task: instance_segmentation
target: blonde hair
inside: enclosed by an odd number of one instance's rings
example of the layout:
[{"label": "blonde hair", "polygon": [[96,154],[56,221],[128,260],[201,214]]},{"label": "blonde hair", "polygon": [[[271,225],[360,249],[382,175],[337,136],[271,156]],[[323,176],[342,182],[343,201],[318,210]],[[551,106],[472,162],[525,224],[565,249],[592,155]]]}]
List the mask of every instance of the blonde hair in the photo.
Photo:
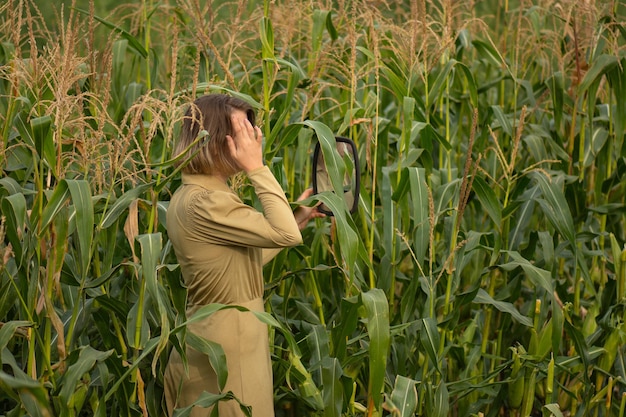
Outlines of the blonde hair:
[{"label": "blonde hair", "polygon": [[[231,113],[235,110],[240,110],[245,112],[249,121],[254,125],[255,121],[255,115],[251,106],[246,102],[238,98],[221,94],[210,94],[196,99],[189,107],[184,116],[180,137],[174,150],[174,154],[178,156],[185,152],[188,156],[195,154],[187,163],[188,157],[183,159],[178,163],[186,163],[181,172],[192,174],[218,174],[230,176],[236,173],[241,169],[231,156],[225,135],[232,135]],[[208,138],[195,142],[202,129],[208,133]]]}]

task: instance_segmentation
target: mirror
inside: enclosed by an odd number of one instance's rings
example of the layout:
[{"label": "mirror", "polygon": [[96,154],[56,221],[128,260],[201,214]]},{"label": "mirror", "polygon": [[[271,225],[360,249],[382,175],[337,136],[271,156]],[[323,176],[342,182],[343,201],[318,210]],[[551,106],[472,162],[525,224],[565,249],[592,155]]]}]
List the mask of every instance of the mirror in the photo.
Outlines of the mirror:
[{"label": "mirror", "polygon": [[[345,167],[342,184],[336,188],[343,190],[343,198],[350,212],[353,213],[357,210],[360,190],[360,179],[359,162],[355,144],[352,140],[342,137],[336,137],[336,148],[323,151],[320,142],[317,143],[315,149],[313,157],[313,192],[316,194],[326,191],[336,192],[333,186],[333,176],[340,175],[340,171]],[[333,212],[324,204],[320,204],[317,209],[324,214],[332,216]],[[327,157],[333,159],[332,163],[326,165],[325,156],[329,152],[333,153]],[[330,173],[329,170],[338,172]],[[339,181],[339,176],[334,178]]]}]

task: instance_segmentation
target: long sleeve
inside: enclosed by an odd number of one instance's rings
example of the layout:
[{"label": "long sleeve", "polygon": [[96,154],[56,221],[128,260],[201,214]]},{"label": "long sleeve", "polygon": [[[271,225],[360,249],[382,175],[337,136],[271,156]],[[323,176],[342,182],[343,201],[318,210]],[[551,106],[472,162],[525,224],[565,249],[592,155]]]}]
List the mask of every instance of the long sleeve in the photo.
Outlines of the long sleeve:
[{"label": "long sleeve", "polygon": [[230,191],[216,190],[208,190],[194,194],[192,203],[188,206],[187,214],[191,226],[197,234],[197,238],[220,244],[238,245],[265,248],[273,248],[295,246],[303,241],[292,211],[282,189],[267,167],[263,167],[250,173],[249,177],[255,189],[263,208],[263,213],[242,202],[237,195]]}]

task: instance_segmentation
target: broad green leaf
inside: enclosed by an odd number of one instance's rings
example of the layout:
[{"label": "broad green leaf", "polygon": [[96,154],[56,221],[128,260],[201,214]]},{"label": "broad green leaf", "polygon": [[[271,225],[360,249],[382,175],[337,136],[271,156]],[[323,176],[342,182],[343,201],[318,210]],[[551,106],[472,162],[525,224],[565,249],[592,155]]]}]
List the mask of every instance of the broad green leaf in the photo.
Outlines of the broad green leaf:
[{"label": "broad green leaf", "polygon": [[392,415],[400,417],[410,417],[415,415],[415,411],[417,407],[417,400],[416,381],[400,375],[397,375],[392,393],[391,392],[390,402],[393,406]]},{"label": "broad green leaf", "polygon": [[328,23],[330,20],[332,28],[332,23],[330,11],[317,9],[313,10],[312,21],[313,19],[311,39],[312,53],[317,56],[322,46],[323,42],[323,33],[324,29],[329,27]]},{"label": "broad green leaf", "polygon": [[382,290],[375,288],[361,294],[362,302],[366,312],[366,325],[370,341],[369,346],[369,374],[368,391],[373,407],[377,410],[381,410],[386,368],[389,351],[390,338],[389,323],[389,308],[387,298]]},{"label": "broad green leaf", "polygon": [[0,185],[9,195],[18,194],[30,194],[35,192],[26,190],[21,187],[17,181],[10,177],[4,177],[0,179]]},{"label": "broad green leaf", "polygon": [[500,68],[505,67],[506,63],[504,59],[497,49],[491,44],[481,40],[473,40],[472,44],[478,53],[479,57],[484,58],[488,62],[495,67]]},{"label": "broad green leaf", "polygon": [[[33,323],[26,321],[12,321],[1,324],[3,325],[0,328],[0,351],[4,350],[7,346],[10,341],[13,337],[16,330],[22,327],[32,327]],[[0,356],[0,364],[2,358]]]},{"label": "broad green leaf", "polygon": [[[321,370],[322,366],[322,361],[330,356],[329,343],[328,335],[325,326],[321,325],[313,325],[311,328],[306,338],[307,344],[311,353],[310,367],[314,370]],[[320,373],[319,371],[317,373],[317,381],[321,382]]]},{"label": "broad green leaf", "polygon": [[72,409],[74,405],[74,393],[78,384],[85,374],[91,371],[97,363],[103,361],[111,355],[113,354],[113,350],[105,351],[105,352],[96,350],[89,346],[83,346],[80,350],[77,362],[69,366],[63,378],[63,383],[59,393],[59,397],[69,409]]},{"label": "broad green leaf", "polygon": [[559,417],[563,417],[563,414],[558,403],[553,403],[551,404],[547,404],[543,406],[544,409],[550,412],[550,416]]},{"label": "broad green leaf", "polygon": [[614,66],[606,75],[615,98],[614,111],[614,117],[611,118],[614,124],[615,134],[617,138],[623,138],[626,127],[626,103],[623,99],[626,95],[626,69],[624,68],[626,65],[626,58],[622,57],[618,65]]},{"label": "broad green leaf", "polygon": [[535,201],[540,195],[539,187],[535,186],[525,191],[520,199],[522,202],[516,210],[517,215],[512,218],[516,219],[512,222],[511,230],[509,234],[510,249],[517,250],[524,239],[528,237],[528,227],[533,215],[534,209],[536,204]]},{"label": "broad green leaf", "polygon": [[359,305],[356,297],[344,298],[340,300],[340,311],[342,319],[342,323],[339,325],[334,327],[332,333],[332,344],[334,356],[338,358],[342,364],[347,358],[347,341],[356,329],[359,318]]},{"label": "broad green leaf", "polygon": [[125,390],[124,382],[127,382],[127,378],[129,378],[131,374],[135,372],[139,366],[156,348],[159,342],[159,338],[157,337],[148,341],[136,360],[132,363],[119,369],[117,373],[119,376],[115,381],[111,387],[109,387],[104,396],[104,400],[108,401],[112,396],[122,394],[125,398],[130,398],[130,394],[126,395],[123,395],[123,391]]},{"label": "broad green leaf", "polygon": [[337,39],[339,36],[338,32],[333,23],[332,19],[332,15],[330,12],[327,16],[326,21],[326,28],[329,34],[329,35],[333,41]]},{"label": "broad green leaf", "polygon": [[324,417],[338,417],[342,416],[343,400],[343,387],[341,383],[341,379],[343,375],[342,367],[338,360],[327,356],[322,359],[322,382],[323,390],[324,412]]},{"label": "broad green leaf", "polygon": [[144,88],[143,84],[135,82],[129,82],[125,87],[125,92],[124,99],[126,108],[130,108],[133,104],[137,102],[143,93]]},{"label": "broad green leaf", "polygon": [[310,120],[301,123],[307,126],[313,128],[320,144],[321,149],[334,191],[338,195],[343,195],[343,180],[346,168],[343,160],[340,156],[337,150],[335,134],[327,126],[321,122]]},{"label": "broad green leaf", "polygon": [[446,182],[439,186],[434,190],[435,194],[434,198],[435,202],[435,215],[439,217],[440,216],[444,216],[447,211],[450,210],[450,206],[455,200],[458,196],[458,188],[461,184],[461,180],[457,178],[452,180],[453,181]]},{"label": "broad green leaf", "polygon": [[592,286],[589,268],[586,263],[585,256],[578,247],[576,241],[576,232],[574,226],[574,221],[562,188],[562,177],[554,177],[550,180],[542,173],[534,173],[531,174],[538,184],[542,192],[544,198],[537,200],[541,207],[543,212],[554,227],[568,242],[573,253],[574,253],[577,266],[588,285]]},{"label": "broad green leaf", "polygon": [[461,70],[466,80],[469,91],[470,102],[473,108],[478,108],[478,91],[475,79],[469,67],[464,64],[460,62],[456,62],[455,67]]},{"label": "broad green leaf", "polygon": [[554,119],[556,128],[559,133],[562,127],[563,114],[564,110],[564,97],[565,91],[564,84],[564,77],[562,72],[558,71],[553,74],[546,82],[546,86],[547,85],[551,92],[553,109],[554,113]]},{"label": "broad green leaf", "polygon": [[[278,115],[276,121],[273,125],[270,133],[265,139],[265,152],[267,158],[268,150],[273,150],[273,146],[280,133],[280,143],[283,147],[289,144],[292,139],[296,137],[302,125],[290,125],[285,128],[283,128],[293,110],[293,103],[297,87],[301,80],[305,79],[306,75],[303,69],[297,65],[284,59],[276,59],[277,64],[290,68],[291,70],[289,74],[287,88],[284,95],[279,102],[282,106],[277,106],[276,110]],[[289,129],[289,134],[284,132]]]},{"label": "broad green leaf", "polygon": [[19,397],[22,405],[29,416],[36,417],[51,417],[55,415],[50,408],[50,403],[47,391],[43,385],[37,381],[30,378],[23,373],[19,376],[9,375],[0,369],[0,386],[5,386],[19,393]]},{"label": "broad green leaf", "polygon": [[425,256],[429,246],[430,224],[428,194],[428,188],[425,169],[421,168],[410,167],[409,171],[410,185],[412,216],[415,226],[415,230],[413,236],[413,249],[417,262],[421,265],[423,270],[425,270],[424,265]]},{"label": "broad green leaf", "polygon": [[606,144],[609,137],[609,131],[603,127],[599,127],[594,129],[592,133],[589,141],[586,141],[587,146],[585,151],[583,164],[586,168],[598,163],[598,155]]},{"label": "broad green leaf", "polygon": [[579,95],[583,95],[591,86],[594,83],[598,82],[600,78],[619,64],[619,61],[617,57],[612,55],[601,55],[595,59],[578,87]]},{"label": "broad green leaf", "polygon": [[436,131],[430,123],[420,122],[414,122],[412,126],[412,130],[411,137],[419,136],[419,146],[420,146],[432,152],[433,145],[433,141],[437,142],[447,150],[451,150],[451,144],[443,137]]},{"label": "broad green leaf", "polygon": [[274,60],[274,37],[272,23],[269,18],[264,16],[259,22],[259,32],[262,48],[262,58],[265,60]]},{"label": "broad green leaf", "polygon": [[441,372],[440,361],[437,353],[439,348],[440,338],[436,320],[432,318],[429,317],[421,319],[420,338],[421,344],[430,360],[440,374]]},{"label": "broad green leaf", "polygon": [[[391,68],[387,65],[383,65],[381,69],[385,77],[389,83],[391,88],[395,95],[399,98],[406,96],[406,92],[409,91],[406,80],[407,79],[406,74],[398,74]],[[376,60],[373,53],[365,48],[360,46],[356,49],[368,56],[372,61]]]},{"label": "broad green leaf", "polygon": [[50,243],[54,243],[54,250],[51,254],[55,255],[54,257],[50,256],[48,260],[48,267],[51,271],[60,272],[62,271],[62,267],[64,263],[66,255],[68,251],[70,227],[69,221],[70,211],[68,208],[64,208],[57,213],[57,214],[54,218],[52,228],[53,228],[54,238]]},{"label": "broad green leaf", "polygon": [[27,201],[22,193],[8,196],[1,199],[2,214],[5,219],[5,229],[6,237],[12,246],[18,265],[20,267],[28,247],[28,242],[25,238],[24,234],[26,230],[30,228],[30,224],[28,220],[27,207]]},{"label": "broad green leaf", "polygon": [[558,300],[552,298],[551,303],[552,309],[552,335],[551,346],[552,352],[556,353],[560,352],[560,349],[563,342],[563,336],[564,318],[563,309]]},{"label": "broad green leaf", "polygon": [[576,250],[576,235],[574,227],[574,222],[562,188],[562,179],[555,177],[549,179],[542,173],[533,173],[532,175],[541,189],[544,198],[537,200],[541,206],[545,215],[559,233],[570,243],[572,250]]},{"label": "broad green leaf", "polygon": [[400,143],[399,156],[397,171],[400,171],[402,167],[402,159],[404,159],[410,148],[411,139],[412,139],[413,116],[416,104],[416,100],[412,97],[404,97],[403,100],[402,111],[403,115],[402,128],[402,138]]},{"label": "broad green leaf", "polygon": [[[115,24],[97,16],[94,16],[94,19],[101,23],[113,31],[121,35],[129,44],[142,58],[148,58],[148,53],[139,40],[127,31]],[[90,15],[89,11],[79,8],[74,8],[79,12],[88,16]]]},{"label": "broad green leaf", "polygon": [[533,353],[538,357],[539,360],[544,360],[548,355],[552,349],[555,336],[554,331],[554,324],[551,318],[546,324],[537,329],[538,335],[537,351]]},{"label": "broad green leaf", "polygon": [[626,259],[622,259],[621,255],[623,250],[626,251],[626,248],[622,249],[615,236],[612,232],[610,235],[611,250],[613,266],[615,274],[617,281],[617,300],[621,300],[626,298]]},{"label": "broad green leaf", "polygon": [[604,352],[597,364],[598,368],[605,372],[609,373],[615,362],[619,349],[622,344],[622,341],[624,337],[624,326],[623,324],[618,327],[611,330],[603,345]]},{"label": "broad green leaf", "polygon": [[449,78],[454,66],[457,62],[456,60],[450,59],[437,74],[435,79],[429,87],[428,96],[428,103],[431,107],[436,102],[438,97],[445,92],[444,83]]},{"label": "broad green leaf", "polygon": [[527,147],[531,155],[536,162],[544,161],[550,159],[548,153],[545,142],[544,138],[540,136],[533,134],[522,136],[522,140]]},{"label": "broad green leaf", "polygon": [[432,415],[434,417],[445,417],[449,416],[450,403],[448,390],[445,383],[442,379],[438,384],[434,393],[434,409]]},{"label": "broad green leaf", "polygon": [[30,148],[35,150],[35,154],[31,155],[34,157],[39,157],[39,153],[37,151],[37,145],[33,136],[32,127],[30,126],[29,119],[30,115],[28,111],[24,110],[16,114],[14,121],[14,126],[17,131],[22,142],[23,142]]},{"label": "broad green leaf", "polygon": [[497,105],[492,105],[491,109],[499,125],[507,136],[512,137],[513,135],[513,127],[511,121],[509,117],[505,115],[501,107]]},{"label": "broad green leaf", "polygon": [[507,302],[499,301],[494,300],[486,291],[481,288],[478,291],[473,301],[480,304],[487,304],[491,305],[495,307],[499,310],[506,313],[510,314],[514,319],[525,326],[532,327],[533,323],[531,319],[523,315],[517,310],[513,304]]},{"label": "broad green leaf", "polygon": [[[153,233],[140,235],[136,238],[140,245],[141,251],[141,269],[146,288],[154,306],[156,306],[156,314],[159,320],[161,335],[161,342],[157,349],[156,356],[159,356],[161,352],[166,348],[169,336],[170,327],[168,317],[168,311],[169,304],[163,291],[158,281],[157,269],[159,264],[162,248],[162,240],[161,233]],[[152,365],[156,367],[156,361]]]},{"label": "broad green leaf", "polygon": [[[7,280],[4,281],[0,280],[0,317],[13,318],[9,313],[15,306],[19,299],[18,296],[18,289],[16,289],[15,281],[11,281]],[[0,362],[2,361],[0,357]]]},{"label": "broad green leaf", "polygon": [[30,127],[35,147],[40,159],[44,160],[51,169],[52,172],[56,172],[56,158],[55,147],[52,138],[51,130],[52,124],[52,117],[48,115],[42,116],[30,119]]},{"label": "broad green leaf", "polygon": [[126,336],[128,340],[128,345],[135,349],[144,349],[150,338],[151,333],[147,315],[148,315],[149,307],[147,300],[148,297],[140,297],[133,305],[126,319]]},{"label": "broad green leaf", "polygon": [[351,274],[350,278],[353,278],[359,247],[363,248],[363,242],[360,240],[343,198],[332,192],[327,191],[316,195],[314,198],[322,202],[333,212],[336,223],[338,237],[340,244],[340,249],[344,262],[342,266]]},{"label": "broad green leaf", "polygon": [[224,389],[228,376],[228,372],[226,356],[223,349],[220,344],[195,335],[196,334],[190,332],[186,334],[186,341],[188,346],[202,353],[206,354],[211,365],[216,374],[220,391]]},{"label": "broad green leaf", "polygon": [[497,229],[501,231],[502,215],[502,208],[493,188],[489,186],[483,178],[477,175],[473,180],[472,184],[472,188],[476,194],[476,196],[482,206],[494,223]]},{"label": "broad green leaf", "polygon": [[59,183],[50,196],[42,214],[41,221],[40,237],[43,237],[43,233],[45,233],[46,229],[53,220],[54,217],[66,202],[67,198],[70,196],[70,192],[68,188],[67,181],[64,180]]},{"label": "broad green leaf", "polygon": [[91,191],[88,182],[83,180],[64,180],[69,190],[74,208],[74,212],[79,251],[79,261],[81,276],[81,282],[85,282],[91,263],[91,251],[94,229],[94,210],[91,195]]},{"label": "broad green leaf", "polygon": [[536,285],[544,289],[549,296],[552,296],[554,289],[552,278],[550,272],[537,267],[528,260],[523,258],[519,253],[513,251],[507,252],[512,260],[499,266],[506,270],[513,270],[514,268],[521,267],[524,271],[529,279]]},{"label": "broad green leaf", "polygon": [[96,288],[103,285],[113,277],[118,272],[122,265],[118,264],[95,279],[89,280],[83,285],[83,288]]},{"label": "broad green leaf", "polygon": [[[203,392],[198,399],[192,405],[182,408],[175,409],[173,413],[172,417],[189,417],[194,408],[206,408],[213,407],[221,401],[237,401],[244,416],[248,417],[252,417],[252,412],[251,407],[244,405],[230,390],[226,393],[218,394]],[[214,413],[211,413],[211,417],[213,417]]]},{"label": "broad green leaf", "polygon": [[381,202],[382,210],[382,240],[381,245],[382,253],[379,255],[383,255],[380,261],[380,269],[381,271],[377,285],[381,290],[388,291],[392,290],[392,274],[393,269],[391,263],[394,257],[396,234],[396,226],[395,211],[396,205],[392,199],[392,188],[390,176],[390,171],[389,167],[383,167],[382,172]]},{"label": "broad green leaf", "polygon": [[553,238],[550,232],[546,231],[542,231],[537,233],[539,240],[541,244],[541,252],[543,259],[543,268],[550,271],[553,267],[555,262],[555,251]]},{"label": "broad green leaf", "polygon": [[589,346],[586,341],[579,329],[567,320],[564,320],[564,326],[565,334],[569,335],[571,341],[573,342],[576,352],[579,356],[583,364],[583,368],[580,373],[583,378],[585,382],[589,383],[590,379],[589,371],[590,361],[589,353],[590,351]]}]

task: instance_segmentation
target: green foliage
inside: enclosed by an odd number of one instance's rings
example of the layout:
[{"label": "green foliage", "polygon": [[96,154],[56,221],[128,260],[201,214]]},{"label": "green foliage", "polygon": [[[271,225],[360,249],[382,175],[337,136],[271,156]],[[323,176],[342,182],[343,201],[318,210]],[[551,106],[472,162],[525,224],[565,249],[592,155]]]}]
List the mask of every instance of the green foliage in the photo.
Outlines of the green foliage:
[{"label": "green foliage", "polygon": [[[292,201],[310,185],[312,149],[318,140],[327,161],[336,166],[335,185],[341,178],[342,160],[333,153],[333,135],[348,136],[357,144],[362,171],[359,211],[351,216],[339,197],[329,192],[312,198],[334,209],[335,217],[315,220],[303,230],[305,244],[282,252],[266,267],[266,312],[256,316],[270,326],[277,415],[370,416],[475,416],[520,415],[623,416],[626,405],[625,343],[626,327],[626,143],[626,9],[619,1],[565,1],[389,2],[379,8],[368,2],[338,2],[332,10],[322,2],[195,2],[176,0],[116,3],[83,1],[41,4],[10,0],[0,5],[0,288],[0,416],[164,415],[163,376],[169,353],[189,345],[209,356],[223,387],[228,375],[221,346],[186,333],[189,322],[233,306],[211,305],[186,318],[186,291],[164,224],[168,201],[180,182],[172,151],[185,107],[195,96],[216,91],[241,96],[259,111],[264,131],[266,161]],[[220,401],[239,401],[230,391],[203,395],[195,405],[206,408]],[[246,202],[259,203],[245,180],[232,180]],[[176,415],[190,415],[190,408],[177,410]]]}]

